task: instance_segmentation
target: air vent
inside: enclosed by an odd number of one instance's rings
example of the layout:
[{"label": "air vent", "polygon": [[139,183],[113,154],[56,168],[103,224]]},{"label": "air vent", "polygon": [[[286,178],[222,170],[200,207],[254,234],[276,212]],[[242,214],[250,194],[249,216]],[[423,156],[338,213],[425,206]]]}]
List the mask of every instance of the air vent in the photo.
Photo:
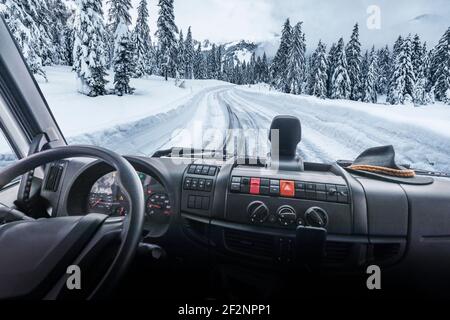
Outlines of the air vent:
[{"label": "air vent", "polygon": [[341,264],[345,262],[347,260],[351,253],[351,249],[353,244],[349,242],[343,242],[327,241],[326,244],[325,255],[324,262],[327,264]]},{"label": "air vent", "polygon": [[376,262],[385,262],[394,258],[397,258],[400,252],[401,247],[401,243],[378,243],[376,244],[372,244],[372,248],[373,258]]},{"label": "air vent", "polygon": [[266,258],[272,258],[274,255],[274,239],[272,236],[268,235],[240,231],[228,229],[224,230],[224,237],[226,246],[231,250],[242,254]]},{"label": "air vent", "polygon": [[58,190],[59,184],[63,171],[64,167],[60,164],[56,164],[51,164],[47,174],[47,179],[45,185],[45,190],[55,192]]}]

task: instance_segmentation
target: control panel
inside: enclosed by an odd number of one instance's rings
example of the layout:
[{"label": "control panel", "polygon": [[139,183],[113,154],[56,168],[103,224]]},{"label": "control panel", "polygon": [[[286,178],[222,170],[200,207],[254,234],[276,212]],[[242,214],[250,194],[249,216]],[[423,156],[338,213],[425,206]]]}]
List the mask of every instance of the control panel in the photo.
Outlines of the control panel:
[{"label": "control panel", "polygon": [[344,203],[348,203],[349,199],[348,193],[348,189],[346,185],[340,185],[324,183],[319,183],[304,181],[284,180],[255,177],[235,176],[231,177],[230,192],[258,195],[264,195],[286,197],[302,199],[325,201]]},{"label": "control panel", "polygon": [[325,173],[273,172],[266,170],[245,168],[247,169],[234,169],[229,181],[226,214],[225,220],[235,222],[277,228],[287,228],[294,229],[300,226],[309,226],[327,229],[329,233],[350,234],[352,229],[351,198],[348,187],[342,177],[337,176],[330,173]]},{"label": "control panel", "polygon": [[207,215],[212,204],[214,186],[217,173],[219,169],[217,166],[210,165],[190,164],[183,178],[182,207],[183,211],[191,212],[203,215]]}]

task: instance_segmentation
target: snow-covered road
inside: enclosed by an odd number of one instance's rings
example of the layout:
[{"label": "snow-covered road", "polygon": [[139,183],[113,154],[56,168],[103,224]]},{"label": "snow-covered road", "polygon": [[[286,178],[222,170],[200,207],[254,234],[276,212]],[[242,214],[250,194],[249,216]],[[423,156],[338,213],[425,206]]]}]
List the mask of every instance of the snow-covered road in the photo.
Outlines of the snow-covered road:
[{"label": "snow-covered road", "polygon": [[[418,116],[420,120],[410,121],[401,115],[410,114],[406,109],[396,110],[386,106],[367,105],[359,103],[317,99],[313,97],[288,95],[250,88],[223,84],[203,89],[186,102],[166,113],[161,113],[139,120],[87,135],[78,136],[70,140],[74,142],[98,144],[126,154],[143,154],[148,155],[159,149],[174,146],[190,146],[209,149],[222,149],[224,142],[231,143],[232,137],[224,133],[229,129],[254,129],[249,131],[240,131],[236,134],[245,135],[245,143],[248,150],[258,146],[258,154],[265,155],[268,147],[260,141],[262,136],[266,137],[273,117],[280,114],[296,115],[302,122],[303,139],[299,147],[299,152],[306,161],[317,161],[330,162],[340,159],[353,159],[366,148],[392,143],[396,149],[398,162],[411,164],[417,168],[450,172],[450,133],[427,126],[426,118]],[[443,122],[450,120],[450,113],[437,110],[445,115]],[[264,130],[262,135],[256,135],[257,129]],[[417,112],[415,108],[410,107],[412,112]]]}]

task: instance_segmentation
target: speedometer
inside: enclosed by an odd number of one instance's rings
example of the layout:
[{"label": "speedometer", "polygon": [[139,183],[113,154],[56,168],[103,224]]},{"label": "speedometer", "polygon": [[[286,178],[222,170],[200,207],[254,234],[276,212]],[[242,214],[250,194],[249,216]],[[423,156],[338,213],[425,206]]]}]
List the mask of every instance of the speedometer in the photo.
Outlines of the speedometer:
[{"label": "speedometer", "polygon": [[[88,213],[100,213],[112,216],[125,216],[129,211],[129,202],[125,195],[122,191],[118,182],[118,178],[116,172],[111,172],[98,179],[93,185],[90,191],[87,201]],[[146,206],[145,208],[147,219],[154,218],[158,220],[165,219],[171,215],[171,206],[169,198],[164,187],[154,178],[142,172],[138,172],[139,177],[143,186]]]}]

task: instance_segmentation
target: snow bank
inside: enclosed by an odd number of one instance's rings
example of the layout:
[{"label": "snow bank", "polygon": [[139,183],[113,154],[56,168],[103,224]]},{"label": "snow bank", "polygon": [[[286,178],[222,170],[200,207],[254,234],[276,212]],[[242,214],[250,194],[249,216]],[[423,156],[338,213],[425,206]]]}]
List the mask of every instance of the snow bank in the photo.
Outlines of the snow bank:
[{"label": "snow bank", "polygon": [[[223,84],[223,82],[214,80],[203,81],[195,80],[186,80],[184,89],[175,86],[173,79],[166,82],[161,77],[151,76],[146,79],[131,79],[131,86],[137,89],[133,95],[119,97],[115,95],[109,95],[92,98],[76,92],[76,81],[75,74],[70,71],[70,67],[58,66],[45,68],[49,82],[38,82],[57,121],[66,137],[71,137],[82,134],[108,128],[172,110],[185,102],[202,89]],[[112,88],[112,76],[108,76],[108,88]]]}]

